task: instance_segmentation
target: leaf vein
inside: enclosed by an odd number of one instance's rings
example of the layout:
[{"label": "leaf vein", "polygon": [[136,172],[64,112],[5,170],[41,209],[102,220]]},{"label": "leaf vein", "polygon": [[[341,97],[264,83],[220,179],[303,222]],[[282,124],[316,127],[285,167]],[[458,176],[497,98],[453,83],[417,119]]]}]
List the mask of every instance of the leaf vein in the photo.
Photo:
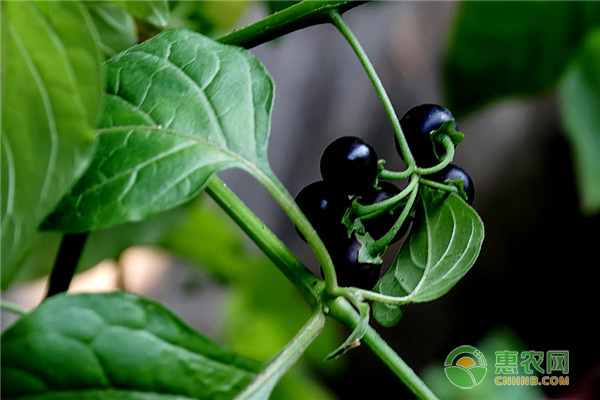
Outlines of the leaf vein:
[{"label": "leaf vein", "polygon": [[38,88],[42,102],[46,111],[50,141],[50,151],[46,171],[40,191],[39,199],[43,199],[47,196],[47,192],[50,188],[50,175],[54,172],[57,154],[58,138],[56,123],[53,110],[48,91],[32,59],[30,58],[26,48],[20,37],[13,27],[9,25],[10,32],[14,39],[18,49],[30,72],[34,82]]}]

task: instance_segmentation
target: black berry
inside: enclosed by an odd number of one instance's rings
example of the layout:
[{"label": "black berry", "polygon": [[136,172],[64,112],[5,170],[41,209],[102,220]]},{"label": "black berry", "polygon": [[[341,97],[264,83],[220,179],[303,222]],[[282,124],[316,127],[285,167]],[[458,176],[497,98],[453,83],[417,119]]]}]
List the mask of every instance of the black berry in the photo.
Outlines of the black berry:
[{"label": "black berry", "polygon": [[437,173],[431,175],[431,179],[438,182],[443,183],[447,181],[461,180],[463,184],[463,189],[467,196],[467,203],[472,205],[474,197],[474,187],[473,182],[470,176],[461,168],[453,164],[449,164],[449,165]]},{"label": "black berry", "polygon": [[[339,193],[323,181],[318,181],[305,186],[298,194],[295,200],[299,207],[313,226],[325,244],[347,237],[347,231],[345,226],[342,222],[342,218],[350,203],[347,196]],[[301,238],[305,240],[304,236],[298,231]]]},{"label": "black berry", "polygon": [[330,254],[335,268],[339,286],[351,286],[368,290],[372,289],[380,278],[381,272],[381,264],[362,263],[358,261],[358,254],[362,245],[353,237],[344,241],[329,249]]},{"label": "black berry", "polygon": [[[404,114],[400,121],[401,126],[408,144],[417,164],[421,167],[430,167],[435,165],[439,162],[435,155],[434,146],[430,138],[430,132],[438,129],[447,121],[454,120],[452,113],[447,109],[441,106],[433,104],[422,104],[414,107]],[[395,141],[396,149],[402,158],[402,155],[399,144]],[[455,122],[453,130],[458,131],[458,127]]]},{"label": "black berry", "polygon": [[[385,235],[392,227],[402,211],[402,205],[394,210],[386,212],[370,219],[366,219],[362,221],[367,232],[376,240]],[[400,189],[392,183],[383,181],[379,183],[380,189],[373,189],[360,198],[360,203],[364,205],[369,205],[381,202],[390,198],[399,193]],[[394,243],[401,239],[407,231],[410,223],[406,219],[402,226],[394,238],[391,243]]]},{"label": "black berry", "polygon": [[324,181],[333,186],[341,193],[350,194],[355,194],[367,189],[373,185],[378,171],[378,159],[375,150],[368,144],[359,138],[355,137],[345,136],[337,139],[329,144],[324,151],[321,157],[320,164],[321,173]]}]

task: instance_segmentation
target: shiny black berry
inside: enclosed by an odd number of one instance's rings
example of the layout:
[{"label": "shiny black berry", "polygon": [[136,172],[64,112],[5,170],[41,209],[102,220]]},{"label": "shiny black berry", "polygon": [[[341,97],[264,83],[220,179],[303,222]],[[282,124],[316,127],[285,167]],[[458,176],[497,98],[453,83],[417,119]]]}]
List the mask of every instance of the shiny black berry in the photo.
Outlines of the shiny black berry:
[{"label": "shiny black berry", "polygon": [[[346,210],[350,204],[348,196],[339,193],[323,181],[317,181],[306,186],[297,195],[295,200],[299,207],[313,226],[325,244],[346,238],[347,232],[345,225],[341,221]],[[301,238],[305,240],[304,236],[297,230]]]},{"label": "shiny black berry", "polygon": [[461,168],[453,164],[449,164],[449,165],[437,173],[431,175],[431,179],[438,182],[443,183],[447,181],[461,180],[463,184],[463,189],[467,196],[467,203],[472,205],[474,197],[474,187],[473,182],[470,176]]},{"label": "shiny black berry", "polygon": [[[438,129],[446,122],[455,118],[449,110],[441,106],[433,104],[422,104],[414,107],[404,114],[400,121],[401,126],[410,149],[418,166],[423,167],[430,167],[436,165],[439,161],[435,155],[434,146],[430,138],[430,132]],[[403,157],[396,139],[395,142],[396,148],[401,157]],[[455,122],[453,130],[458,131],[458,127]],[[443,153],[443,147],[437,150]]]},{"label": "shiny black berry", "polygon": [[381,272],[381,264],[376,264],[362,263],[358,261],[358,254],[362,245],[353,237],[339,243],[335,246],[329,249],[336,272],[338,283],[341,286],[351,286],[368,290],[372,289],[380,278]]},{"label": "shiny black berry", "polygon": [[[400,206],[395,209],[384,213],[370,219],[366,219],[362,221],[367,232],[376,240],[382,237],[392,228],[403,208]],[[399,193],[400,189],[392,183],[383,181],[379,183],[380,189],[373,189],[362,196],[359,202],[364,205],[369,205],[381,202],[390,198]],[[400,229],[395,236],[391,243],[394,243],[401,239],[408,230],[410,223],[407,218]]]},{"label": "shiny black berry", "polygon": [[324,181],[333,186],[341,193],[350,194],[355,194],[367,189],[373,185],[376,176],[378,172],[378,159],[375,150],[368,144],[359,138],[355,137],[348,136],[338,138],[329,144],[325,149],[321,157],[320,164],[321,175]]}]

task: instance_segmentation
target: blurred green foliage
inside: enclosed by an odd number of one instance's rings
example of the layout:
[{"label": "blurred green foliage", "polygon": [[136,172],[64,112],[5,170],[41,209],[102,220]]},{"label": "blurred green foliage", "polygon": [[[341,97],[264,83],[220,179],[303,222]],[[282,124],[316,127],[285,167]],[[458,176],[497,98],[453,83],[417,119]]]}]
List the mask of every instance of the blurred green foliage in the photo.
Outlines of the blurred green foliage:
[{"label": "blurred green foliage", "polygon": [[[518,96],[535,96],[560,87],[562,98],[560,105],[566,135],[571,145],[580,196],[580,207],[583,214],[592,215],[600,212],[600,129],[597,118],[599,106],[597,99],[600,95],[600,47],[592,44],[595,30],[600,26],[600,3],[596,2],[463,2],[459,7],[447,52],[444,68],[444,82],[448,105],[457,116],[476,109],[499,99]],[[585,74],[585,83],[579,86],[575,81],[576,68]]]}]

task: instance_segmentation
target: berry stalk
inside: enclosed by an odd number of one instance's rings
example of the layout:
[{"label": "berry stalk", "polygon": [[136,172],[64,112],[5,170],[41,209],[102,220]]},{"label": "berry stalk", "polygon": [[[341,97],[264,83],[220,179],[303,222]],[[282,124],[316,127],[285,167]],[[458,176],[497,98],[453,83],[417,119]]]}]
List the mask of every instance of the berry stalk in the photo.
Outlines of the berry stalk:
[{"label": "berry stalk", "polygon": [[[400,215],[396,221],[393,226],[384,236],[379,239],[375,241],[371,247],[372,251],[379,252],[386,248],[394,239],[397,233],[405,222],[412,208],[417,196],[418,190],[418,185],[414,184],[411,189],[410,195],[405,206]],[[410,181],[418,183],[418,178]]]},{"label": "berry stalk", "polygon": [[363,205],[358,202],[354,202],[351,209],[351,215],[360,216],[362,220],[372,218],[385,212],[396,206],[399,202],[410,194],[418,184],[419,180],[417,175],[413,175],[409,184],[400,193],[388,199],[375,204]]},{"label": "berry stalk", "polygon": [[391,123],[404,158],[407,165],[407,170],[409,174],[416,169],[416,163],[407,142],[399,120],[387,93],[380,79],[366,53],[357,39],[344,20],[342,16],[337,10],[332,10],[330,14],[331,21],[345,38],[352,48],[372,83],[381,101]]},{"label": "berry stalk", "polygon": [[455,147],[453,142],[451,138],[447,135],[443,137],[442,145],[443,144],[445,152],[444,158],[436,165],[432,167],[424,168],[417,168],[417,172],[421,175],[427,175],[435,173],[441,170],[447,166],[452,162],[455,155]]}]

